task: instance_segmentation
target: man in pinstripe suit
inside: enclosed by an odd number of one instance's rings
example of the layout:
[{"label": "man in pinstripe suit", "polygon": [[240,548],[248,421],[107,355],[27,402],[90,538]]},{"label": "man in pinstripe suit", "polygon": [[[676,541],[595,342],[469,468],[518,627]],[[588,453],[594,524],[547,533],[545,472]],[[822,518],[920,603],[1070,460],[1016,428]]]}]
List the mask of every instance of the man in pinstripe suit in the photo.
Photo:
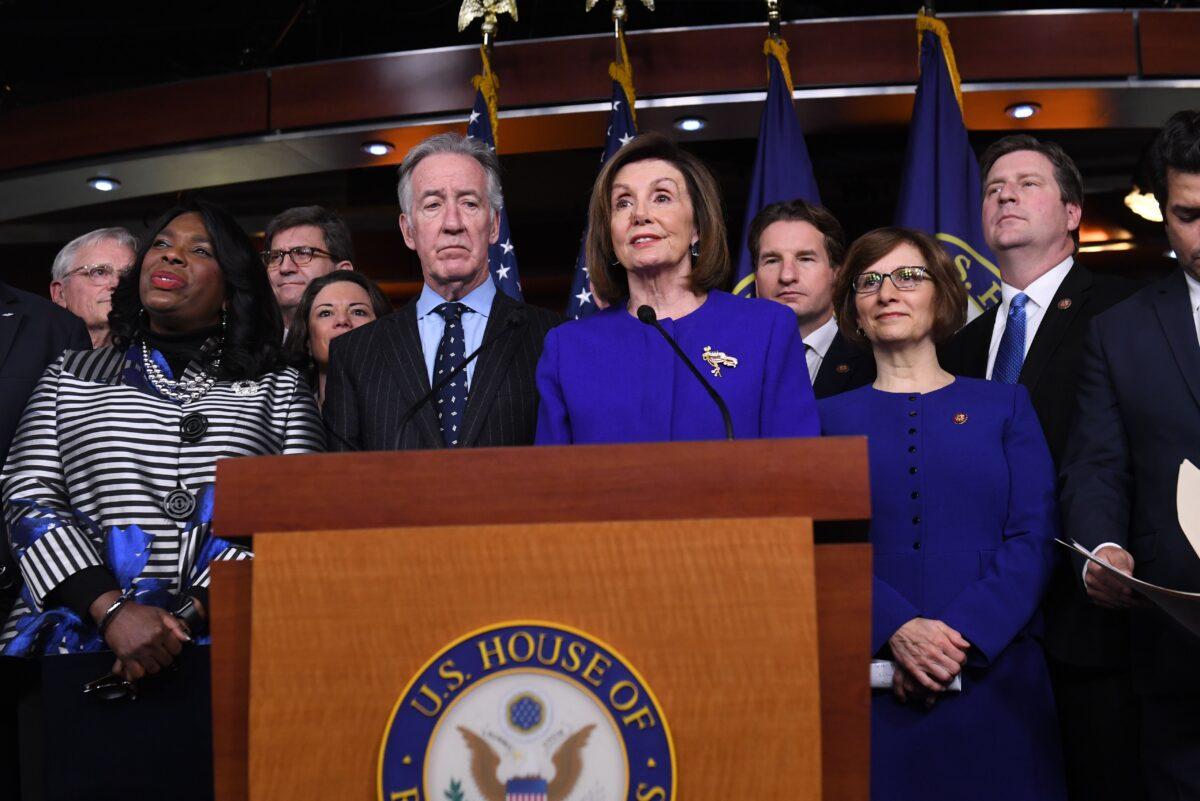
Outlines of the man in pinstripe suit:
[{"label": "man in pinstripe suit", "polygon": [[[400,227],[407,245],[420,256],[424,283],[420,297],[398,312],[336,338],[331,345],[324,412],[333,450],[374,450],[523,445],[533,443],[538,398],[534,375],[546,332],[559,321],[553,313],[518,302],[497,291],[488,266],[488,246],[496,241],[502,200],[497,157],[485,144],[453,134],[442,134],[423,141],[408,152],[399,170]],[[467,357],[481,347],[477,360],[466,362]]]}]

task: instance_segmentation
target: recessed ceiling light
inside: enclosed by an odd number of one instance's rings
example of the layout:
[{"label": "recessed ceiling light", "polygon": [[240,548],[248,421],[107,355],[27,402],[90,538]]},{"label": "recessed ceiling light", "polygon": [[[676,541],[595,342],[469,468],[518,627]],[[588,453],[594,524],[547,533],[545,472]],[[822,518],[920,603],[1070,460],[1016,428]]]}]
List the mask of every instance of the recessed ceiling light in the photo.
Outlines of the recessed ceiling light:
[{"label": "recessed ceiling light", "polygon": [[384,156],[390,153],[394,150],[394,145],[388,142],[382,141],[368,141],[361,144],[361,149],[366,153],[373,156]]},{"label": "recessed ceiling light", "polygon": [[1144,193],[1135,185],[1124,198],[1124,204],[1135,214],[1151,222],[1162,223],[1163,219],[1161,208],[1155,197],[1152,193]]},{"label": "recessed ceiling light", "polygon": [[111,192],[121,187],[121,182],[117,179],[104,176],[96,176],[88,179],[87,184],[92,188],[98,191],[105,192]]},{"label": "recessed ceiling light", "polygon": [[679,130],[687,132],[694,132],[702,130],[707,124],[707,120],[701,117],[681,117],[675,121],[674,126]]},{"label": "recessed ceiling light", "polygon": [[1032,102],[1023,102],[1010,105],[1005,109],[1005,113],[1013,119],[1022,120],[1030,119],[1040,112],[1041,108],[1040,104]]}]

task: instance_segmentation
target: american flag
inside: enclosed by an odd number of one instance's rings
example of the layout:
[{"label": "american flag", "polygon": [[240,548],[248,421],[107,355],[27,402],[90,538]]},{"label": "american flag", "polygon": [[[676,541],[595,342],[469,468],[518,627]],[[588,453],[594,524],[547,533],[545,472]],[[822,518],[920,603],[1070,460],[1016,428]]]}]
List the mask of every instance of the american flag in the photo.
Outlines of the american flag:
[{"label": "american flag", "polygon": [[[600,160],[601,166],[616,152],[636,136],[637,131],[630,100],[621,84],[614,80],[612,84],[612,98],[609,123],[607,130],[605,148]],[[568,318],[578,319],[589,315],[597,310],[588,282],[585,256],[587,233],[586,226],[577,259],[567,311]]]},{"label": "american flag", "polygon": [[538,778],[525,778],[523,779],[510,779],[506,785],[505,801],[547,801],[547,788],[548,784],[545,780]]},{"label": "american flag", "polygon": [[[506,209],[502,207],[500,213],[499,236],[496,243],[489,247],[489,267],[498,288],[516,300],[523,300],[516,257],[511,235]],[[468,119],[467,137],[481,141],[494,151],[495,147],[495,140],[488,108],[482,89],[478,89],[473,108]]]}]

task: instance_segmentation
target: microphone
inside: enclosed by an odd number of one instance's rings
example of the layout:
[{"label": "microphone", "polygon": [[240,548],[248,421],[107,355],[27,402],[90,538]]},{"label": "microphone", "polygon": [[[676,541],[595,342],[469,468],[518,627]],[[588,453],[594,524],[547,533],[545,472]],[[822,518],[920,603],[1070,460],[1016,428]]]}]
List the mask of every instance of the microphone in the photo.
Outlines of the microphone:
[{"label": "microphone", "polygon": [[723,419],[727,440],[734,440],[733,424],[728,407],[720,396],[698,369],[687,357],[674,339],[662,326],[658,321],[654,309],[647,305],[641,305],[637,311],[637,316],[640,321],[655,328],[670,345],[674,351],[704,388],[719,409]]},{"label": "microphone", "polygon": [[469,364],[485,350],[509,334],[527,323],[527,311],[521,307],[511,311],[501,329],[485,340],[457,366],[442,378],[421,398],[407,411],[401,421],[395,449],[399,450],[403,442],[403,435],[408,424],[418,411],[460,374],[464,372]]}]

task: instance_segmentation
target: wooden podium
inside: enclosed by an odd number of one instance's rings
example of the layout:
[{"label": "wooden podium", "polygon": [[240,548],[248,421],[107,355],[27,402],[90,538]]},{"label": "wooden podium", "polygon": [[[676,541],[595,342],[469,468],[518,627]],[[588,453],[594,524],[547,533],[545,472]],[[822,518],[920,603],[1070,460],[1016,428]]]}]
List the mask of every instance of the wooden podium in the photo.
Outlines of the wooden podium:
[{"label": "wooden podium", "polygon": [[408,681],[444,646],[473,630],[507,621],[543,620],[579,629],[611,645],[639,671],[659,700],[673,739],[676,799],[868,799],[870,550],[865,538],[869,501],[866,441],[855,437],[822,439],[343,454],[219,461],[214,528],[222,537],[254,536],[256,561],[214,565],[211,600],[215,788],[218,799],[377,798],[380,744],[394,704]]}]

